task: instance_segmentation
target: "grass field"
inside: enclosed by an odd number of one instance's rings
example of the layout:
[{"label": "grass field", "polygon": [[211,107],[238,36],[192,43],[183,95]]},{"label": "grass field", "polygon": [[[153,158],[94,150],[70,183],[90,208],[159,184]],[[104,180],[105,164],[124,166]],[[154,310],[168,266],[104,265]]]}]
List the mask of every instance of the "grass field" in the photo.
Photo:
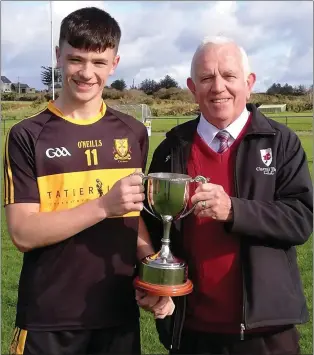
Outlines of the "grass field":
[{"label": "grass field", "polygon": [[[18,280],[22,259],[22,254],[17,251],[13,246],[9,238],[4,217],[4,212],[2,208],[1,212],[2,262],[1,274],[2,272],[2,335],[1,339],[2,349],[1,353],[4,354],[8,352],[8,347],[11,339],[14,322],[17,291]],[[313,275],[312,254],[312,238],[306,244],[297,248],[298,254],[298,259],[306,296],[308,303],[310,314],[313,314],[312,303],[313,305],[312,286]],[[142,345],[143,354],[157,354],[166,353],[165,349],[161,346],[158,340],[153,318],[149,313],[141,312],[141,323]],[[308,132],[301,132],[304,130],[300,120],[295,122],[300,124],[295,126],[295,128],[301,138],[302,144],[307,154],[310,170],[312,173],[313,153],[313,143],[312,128],[307,129]],[[301,344],[302,354],[312,354],[312,317],[310,322],[299,328],[301,333]],[[153,153],[158,144],[164,139],[164,135],[153,135],[150,139],[150,147],[148,159],[148,167]],[[163,119],[160,123],[157,120],[153,122],[153,130],[157,131],[163,127],[162,131],[166,131],[170,128]],[[17,121],[7,120],[5,130]],[[177,118],[168,120],[170,126],[177,124]],[[3,137],[4,129],[2,120],[1,125],[1,137],[3,143]],[[154,124],[158,122],[159,126],[154,128]],[[312,119],[309,119],[310,125],[312,127]],[[282,116],[277,119],[284,119]],[[294,119],[298,120],[296,116]]]},{"label": "grass field", "polygon": [[[271,118],[277,121],[286,125],[290,128],[295,131],[308,131],[312,130],[313,118],[310,116],[305,114],[302,116],[293,115],[289,116],[287,112],[287,116],[272,116]],[[179,117],[173,118],[167,117],[159,118],[152,118],[152,131],[157,132],[162,132],[166,129],[167,131],[179,124],[183,123],[187,121],[196,118],[194,117],[188,117],[190,118],[183,117]]]}]

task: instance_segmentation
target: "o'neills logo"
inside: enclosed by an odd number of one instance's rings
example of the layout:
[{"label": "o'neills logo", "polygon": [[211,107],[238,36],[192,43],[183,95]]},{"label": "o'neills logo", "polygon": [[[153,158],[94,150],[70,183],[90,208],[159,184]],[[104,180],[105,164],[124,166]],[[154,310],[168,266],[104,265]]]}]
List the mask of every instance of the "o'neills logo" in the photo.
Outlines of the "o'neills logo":
[{"label": "o'neills logo", "polygon": [[114,160],[116,160],[120,162],[125,162],[131,159],[131,150],[128,144],[128,139],[126,138],[122,138],[124,139],[114,139],[114,148],[113,152],[114,156]]},{"label": "o'neills logo", "polygon": [[264,175],[274,175],[276,172],[276,168],[274,167],[256,167],[256,171],[259,171],[264,173]]}]

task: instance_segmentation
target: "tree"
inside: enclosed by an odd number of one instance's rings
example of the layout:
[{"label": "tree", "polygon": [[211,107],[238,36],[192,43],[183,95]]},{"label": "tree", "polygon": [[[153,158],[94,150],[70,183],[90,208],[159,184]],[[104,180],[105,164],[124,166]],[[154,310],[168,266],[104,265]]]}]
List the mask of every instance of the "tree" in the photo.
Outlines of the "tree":
[{"label": "tree", "polygon": [[306,87],[304,85],[300,85],[296,87],[295,86],[294,93],[297,95],[305,95],[306,93]]},{"label": "tree", "polygon": [[[49,67],[41,66],[42,69],[41,74],[41,80],[43,84],[48,86],[48,87],[52,85],[52,67],[48,66]],[[59,82],[62,80],[60,71],[56,68],[55,67],[54,74],[54,82]]]},{"label": "tree", "polygon": [[178,88],[178,84],[175,79],[174,79],[168,75],[166,75],[165,78],[160,80],[159,85],[160,88],[167,88],[165,89],[174,88]]},{"label": "tree", "polygon": [[283,95],[292,95],[294,94],[294,90],[292,86],[287,84],[287,82],[281,89],[279,93]]},{"label": "tree", "polygon": [[121,91],[125,90],[127,86],[124,79],[118,79],[113,82],[112,81],[111,88],[113,88],[117,90]]},{"label": "tree", "polygon": [[144,79],[146,80],[142,81],[139,87],[139,89],[143,91],[148,95],[150,95],[158,91],[159,89],[160,88],[158,83],[154,80],[148,79]]},{"label": "tree", "polygon": [[275,83],[271,85],[266,92],[266,94],[271,95],[273,95],[281,93],[282,88],[280,83]]}]

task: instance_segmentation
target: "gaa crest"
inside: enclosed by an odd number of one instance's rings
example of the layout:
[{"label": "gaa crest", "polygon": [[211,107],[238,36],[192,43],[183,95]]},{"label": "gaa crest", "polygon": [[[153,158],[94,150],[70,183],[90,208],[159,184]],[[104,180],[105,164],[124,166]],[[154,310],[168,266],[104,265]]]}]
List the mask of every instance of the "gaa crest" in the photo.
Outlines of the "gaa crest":
[{"label": "gaa crest", "polygon": [[128,138],[124,138],[122,139],[114,139],[114,159],[121,162],[125,162],[131,159],[131,151],[128,142]]}]

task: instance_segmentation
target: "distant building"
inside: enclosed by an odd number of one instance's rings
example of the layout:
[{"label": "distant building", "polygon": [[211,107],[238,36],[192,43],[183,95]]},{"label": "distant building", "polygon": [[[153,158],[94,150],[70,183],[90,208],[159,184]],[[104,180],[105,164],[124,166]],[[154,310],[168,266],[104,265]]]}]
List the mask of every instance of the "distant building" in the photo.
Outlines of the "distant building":
[{"label": "distant building", "polygon": [[285,112],[286,110],[286,104],[263,104],[259,106],[258,109],[260,111],[263,113],[276,113]]},{"label": "distant building", "polygon": [[12,84],[10,80],[5,76],[1,76],[1,92],[5,92],[9,93],[13,91],[12,90],[11,86]]},{"label": "distant building", "polygon": [[34,88],[30,88],[27,84],[21,83],[13,83],[5,76],[1,76],[1,92],[4,93],[13,93],[11,92],[22,94],[27,94],[36,93],[36,89]]},{"label": "distant building", "polygon": [[23,94],[36,93],[36,92],[35,88],[30,88],[27,84],[21,83],[12,83],[11,88],[12,86],[12,91],[17,92],[15,93]]}]

